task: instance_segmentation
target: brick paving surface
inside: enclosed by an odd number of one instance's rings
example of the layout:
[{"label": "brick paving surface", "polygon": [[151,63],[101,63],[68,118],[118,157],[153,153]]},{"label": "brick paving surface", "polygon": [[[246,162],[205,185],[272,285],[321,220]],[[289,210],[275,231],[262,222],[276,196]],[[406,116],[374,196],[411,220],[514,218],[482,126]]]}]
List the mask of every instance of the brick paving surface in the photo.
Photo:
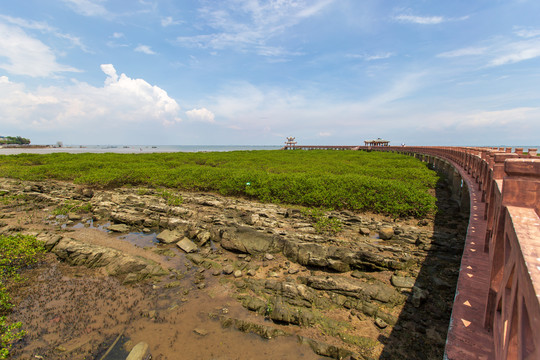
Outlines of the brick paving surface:
[{"label": "brick paving surface", "polygon": [[454,360],[483,359],[493,359],[493,340],[492,333],[484,329],[484,310],[486,306],[490,272],[489,265],[489,254],[483,251],[486,225],[484,218],[485,205],[481,200],[481,193],[478,189],[478,185],[459,165],[455,164],[455,168],[459,170],[464,181],[466,181],[469,187],[471,203],[470,218],[466,240],[452,313],[445,351],[445,359]]}]

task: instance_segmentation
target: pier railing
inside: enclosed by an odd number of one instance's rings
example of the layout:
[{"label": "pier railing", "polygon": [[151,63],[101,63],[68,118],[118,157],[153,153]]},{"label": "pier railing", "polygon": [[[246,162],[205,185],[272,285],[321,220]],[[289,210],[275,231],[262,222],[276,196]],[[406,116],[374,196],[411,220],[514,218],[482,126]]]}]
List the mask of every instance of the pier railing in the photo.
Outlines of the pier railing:
[{"label": "pier railing", "polygon": [[484,326],[493,336],[493,354],[495,359],[540,359],[540,160],[535,149],[529,149],[528,154],[524,154],[523,149],[517,148],[513,154],[510,148],[436,147],[359,147],[360,150],[388,151],[409,154],[433,163],[435,167],[442,166],[439,161],[448,162],[465,170],[475,182],[486,208],[485,219],[486,227],[483,248],[489,255],[490,278],[488,290],[485,295]]},{"label": "pier railing", "polygon": [[[461,177],[461,172],[467,173],[472,186],[476,186],[481,195],[481,204],[485,205],[484,218],[485,232],[482,247],[485,253],[489,255],[489,284],[485,284],[487,290],[479,289],[480,297],[484,299],[483,305],[484,318],[483,327],[493,336],[493,348],[490,352],[495,359],[540,359],[540,159],[537,155],[537,149],[529,149],[525,155],[522,148],[516,148],[512,154],[512,148],[460,147],[354,146],[296,146],[287,149],[313,150],[317,149],[340,150],[361,150],[395,152],[414,156],[431,164],[436,169],[445,173],[454,190],[454,197],[463,208],[470,206],[469,191],[466,184]],[[465,276],[466,270],[461,268],[460,277]],[[454,308],[464,305],[454,302]],[[452,345],[447,342],[447,348]],[[474,343],[474,338],[469,341]]]}]

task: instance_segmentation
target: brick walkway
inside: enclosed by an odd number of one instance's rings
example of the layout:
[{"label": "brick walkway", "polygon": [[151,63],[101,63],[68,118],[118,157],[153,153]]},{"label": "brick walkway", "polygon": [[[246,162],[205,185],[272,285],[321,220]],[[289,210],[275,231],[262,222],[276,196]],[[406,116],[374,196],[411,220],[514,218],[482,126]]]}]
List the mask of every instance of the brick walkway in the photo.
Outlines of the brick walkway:
[{"label": "brick walkway", "polygon": [[484,311],[487,299],[489,280],[489,254],[484,252],[484,237],[486,225],[484,218],[485,205],[481,200],[481,191],[478,190],[478,186],[467,173],[454,163],[455,168],[459,171],[464,181],[466,181],[469,187],[471,202],[470,218],[466,240],[452,313],[445,352],[445,360],[493,359],[493,341],[492,334],[484,329]]}]

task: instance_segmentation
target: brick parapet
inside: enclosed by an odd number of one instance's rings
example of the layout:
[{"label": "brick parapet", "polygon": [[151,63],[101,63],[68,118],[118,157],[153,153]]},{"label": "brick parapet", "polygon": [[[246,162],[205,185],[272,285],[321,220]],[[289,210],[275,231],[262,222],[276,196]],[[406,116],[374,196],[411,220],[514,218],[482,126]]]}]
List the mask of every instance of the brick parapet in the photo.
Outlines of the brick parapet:
[{"label": "brick parapet", "polygon": [[[438,147],[386,147],[382,149],[369,149],[374,150],[422,154],[422,156],[443,158],[462,168],[476,182],[485,206],[483,245],[484,251],[489,254],[489,287],[487,294],[483,294],[484,302],[484,327],[493,334],[493,359],[540,359],[540,278],[540,160],[535,149],[529,149],[525,155],[522,148],[516,148],[514,153],[508,148]],[[447,345],[447,349],[453,346],[451,340]],[[454,308],[462,306],[462,304],[454,303]],[[460,277],[466,272],[462,267]],[[429,159],[429,163],[435,163],[434,159]]]}]

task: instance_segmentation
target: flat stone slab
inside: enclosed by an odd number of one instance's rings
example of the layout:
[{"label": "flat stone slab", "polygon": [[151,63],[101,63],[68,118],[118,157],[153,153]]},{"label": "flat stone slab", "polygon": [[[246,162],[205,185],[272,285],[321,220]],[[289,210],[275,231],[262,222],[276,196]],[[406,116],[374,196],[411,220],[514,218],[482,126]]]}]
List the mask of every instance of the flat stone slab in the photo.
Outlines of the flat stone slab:
[{"label": "flat stone slab", "polygon": [[107,229],[114,232],[128,232],[130,231],[130,227],[128,225],[124,224],[112,224],[114,225],[110,225]]},{"label": "flat stone slab", "polygon": [[193,252],[197,250],[197,245],[186,237],[185,237],[177,243],[177,246],[181,249],[187,253],[189,253]]},{"label": "flat stone slab", "polygon": [[401,288],[413,288],[415,283],[415,279],[413,278],[393,275],[391,278],[391,282],[393,286]]},{"label": "flat stone slab", "polygon": [[179,241],[183,237],[183,233],[181,233],[175,230],[171,231],[172,230],[165,230],[163,231],[157,235],[156,239],[162,243],[167,244],[171,244]]}]

